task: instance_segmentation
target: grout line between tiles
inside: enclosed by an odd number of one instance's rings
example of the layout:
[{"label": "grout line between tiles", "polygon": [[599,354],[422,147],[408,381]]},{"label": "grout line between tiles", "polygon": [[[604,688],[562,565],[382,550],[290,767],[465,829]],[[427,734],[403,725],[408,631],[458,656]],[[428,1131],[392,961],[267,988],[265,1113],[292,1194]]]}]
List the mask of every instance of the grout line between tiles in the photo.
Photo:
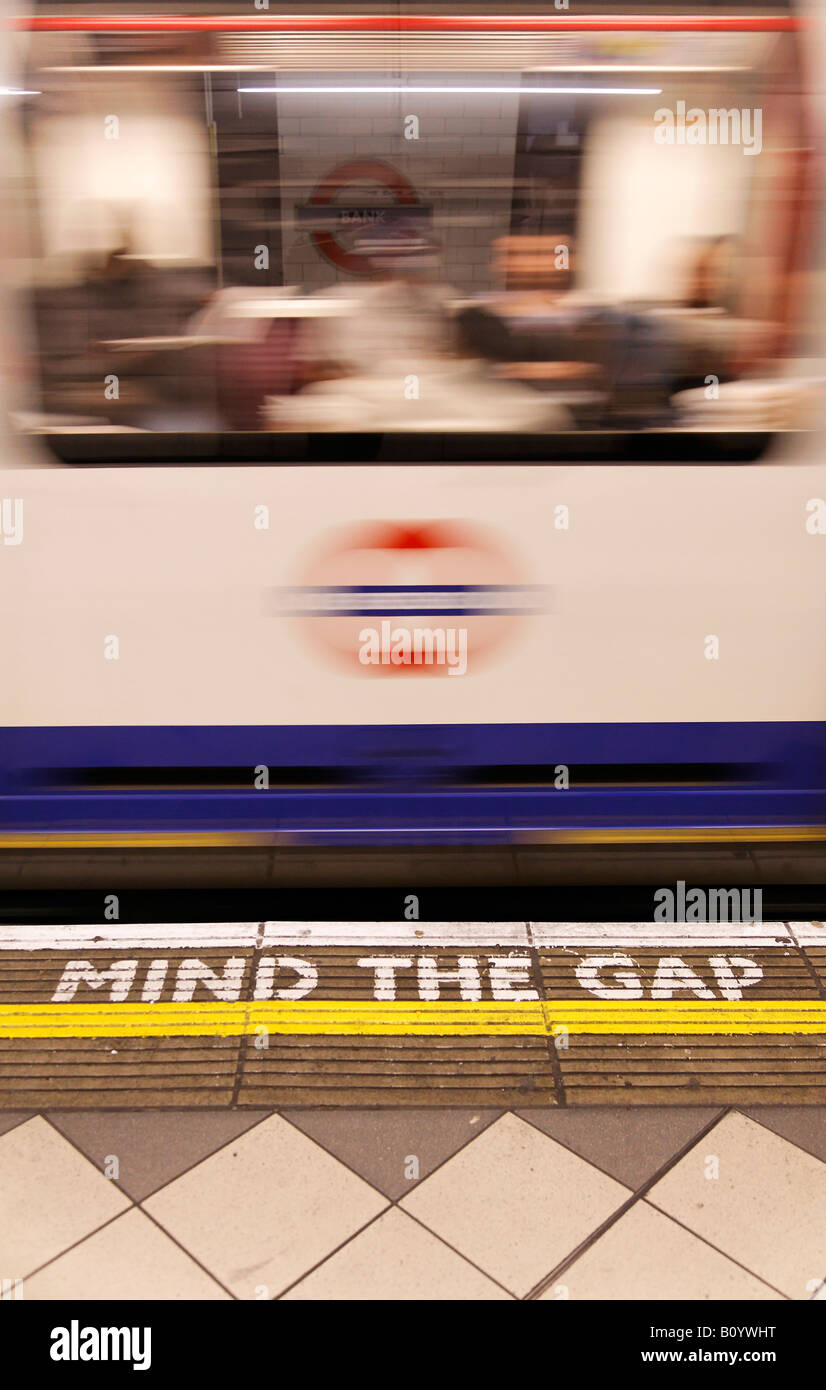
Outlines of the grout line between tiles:
[{"label": "grout line between tiles", "polygon": [[617,1222],[637,1202],[647,1195],[648,1191],[698,1143],[718,1125],[729,1111],[729,1107],[725,1107],[703,1126],[690,1140],[685,1143],[668,1159],[604,1221],[530,1290],[526,1296],[526,1300],[536,1300],[553,1282],[566,1269]]},{"label": "grout line between tiles", "polygon": [[374,1224],[395,1204],[387,1198],[387,1205],[359,1227],[326,1254],[274,1295],[272,1301],[277,1301],[283,1298],[285,1294],[302,1282],[323,1265],[336,1254],[347,1246],[357,1237]]},{"label": "grout line between tiles", "polygon": [[196,1265],[219,1287],[234,1301],[239,1301],[236,1294],[190,1250],[151,1213],[144,1208],[142,1204],[136,1204],[142,1215],[151,1222]]},{"label": "grout line between tiles", "polygon": [[93,1228],[67,1246],[58,1253],[44,1261],[23,1276],[24,1297],[26,1280],[30,1279],[81,1245],[87,1240],[106,1228],[122,1216],[126,1215],[128,1211],[137,1208],[137,1203],[130,1202],[128,1206]]},{"label": "grout line between tiles", "polygon": [[809,957],[805,946],[799,939],[794,929],[794,922],[783,923],[788,929],[797,950],[814,984],[820,998],[826,998],[826,987],[814,964]]},{"label": "grout line between tiles", "polygon": [[[515,1117],[534,1128],[545,1137],[551,1139],[576,1157],[589,1164],[605,1176],[627,1188],[629,1185],[617,1177],[615,1173],[602,1166],[598,1159],[583,1155],[580,1151],[573,1147],[564,1139],[555,1134],[549,1134],[535,1121],[522,1112],[513,1111]],[[593,1113],[598,1110],[605,1109],[616,1111],[619,1107],[598,1107],[580,1107],[571,1110],[573,1114]],[[709,1123],[714,1124],[724,1117],[728,1107],[719,1106],[702,1108],[713,1108],[716,1113]],[[697,1137],[702,1138],[705,1131],[697,1130]],[[639,1107],[643,1115],[648,1107]],[[635,1195],[639,1189],[633,1189]],[[624,1107],[629,1110],[632,1107]],[[642,1184],[639,1190],[642,1190]]]},{"label": "grout line between tiles", "polygon": [[[565,1086],[564,1075],[555,1037],[546,1033],[546,1045],[556,1092],[557,1107],[561,1109],[567,1108],[567,1098]],[[531,960],[540,996],[543,1002],[547,1002],[547,994],[542,973],[541,960],[537,946],[535,942],[530,921],[525,924]]]},{"label": "grout line between tiles", "polygon": [[[239,1038],[232,1092],[228,1108],[234,1111],[240,1109],[239,1100],[246,1058],[247,1025],[249,1021],[248,1009],[244,1018],[244,1030]],[[252,1001],[251,996],[254,989],[257,972],[266,931],[265,923],[260,921],[257,925],[252,954],[250,959],[251,967],[246,992],[245,1004],[251,1005]]]},{"label": "grout line between tiles", "polygon": [[792,1301],[789,1296],[763,1276],[701,1234],[687,1225],[677,1217],[661,1208],[654,1202],[645,1197],[643,1200],[656,1211],[665,1216],[688,1233],[741,1269],[752,1277],[757,1279],[786,1301]]},{"label": "grout line between tiles", "polygon": [[[308,1139],[324,1152],[340,1163],[362,1181],[366,1183],[387,1201],[388,1205],[375,1218],[365,1224],[369,1225],[380,1216],[384,1215],[391,1207],[397,1209],[405,1216],[415,1221],[455,1254],[509,1294],[510,1298],[515,1296],[513,1292],[471,1259],[468,1255],[457,1249],[439,1233],[432,1229],[412,1213],[402,1206],[401,1202],[413,1191],[448,1163],[464,1149],[481,1137],[484,1132],[492,1127],[507,1114],[513,1114],[513,1111],[503,1111],[481,1130],[476,1134],[472,1135],[455,1150],[438,1163],[427,1175],[411,1185],[410,1189],[399,1198],[389,1198],[378,1188],[355,1169],[352,1165],[329,1150],[318,1140],[307,1134],[285,1116],[280,1116],[301,1134],[304,1138]],[[317,1268],[337,1252],[333,1251],[312,1268]],[[360,1232],[356,1232],[352,1237],[342,1243],[337,1249],[341,1249]],[[302,1275],[295,1283],[300,1282],[307,1275]]]},{"label": "grout line between tiles", "polygon": [[[169,1232],[147,1211],[143,1208],[142,1203],[137,1202],[117,1184],[117,1180],[107,1180],[97,1166],[72,1138],[66,1135],[44,1115],[39,1116],[71,1147],[88,1163],[94,1168],[97,1173],[107,1181],[112,1181],[117,1185],[117,1189],[126,1199],[129,1205],[109,1220],[105,1222],[65,1249],[47,1261],[36,1270],[29,1273],[25,1278],[31,1278],[35,1274],[46,1268],[82,1243],[131,1210],[138,1210],[169,1238],[179,1248],[215,1283],[220,1287],[234,1300],[237,1296],[223,1284],[221,1280],[202,1264],[200,1260],[190,1251],[173,1235]],[[194,1163],[193,1167],[198,1166]]]},{"label": "grout line between tiles", "polygon": [[[190,1173],[201,1164],[216,1156],[225,1148],[241,1139],[277,1112],[270,1111],[260,1117],[240,1134],[219,1144],[216,1148],[194,1160],[158,1186],[138,1199],[133,1197],[121,1184],[119,1179],[110,1179],[119,1191],[134,1205],[140,1205],[175,1182],[180,1178]],[[71,1136],[67,1136],[44,1112],[40,1116],[90,1163],[101,1176],[105,1176],[95,1162],[77,1143]],[[162,1115],[171,1113],[168,1110],[138,1112],[130,1111],[125,1113],[136,1114],[145,1114],[156,1113]],[[75,1111],[68,1111],[63,1113],[86,1115],[104,1113],[92,1111],[81,1112]],[[227,1107],[220,1107],[215,1110],[196,1113],[227,1113]],[[122,1114],[124,1111],[113,1111],[108,1113]],[[240,1115],[246,1113],[239,1110]]]},{"label": "grout line between tiles", "polygon": [[[424,1177],[412,1182],[409,1188],[400,1197],[394,1198],[389,1197],[347,1161],[326,1146],[314,1136],[308,1134],[297,1124],[281,1112],[275,1112],[306,1139],[315,1144],[325,1153],[340,1163],[362,1181],[366,1183],[393,1205],[398,1205],[410,1193],[431,1177],[449,1162],[460,1152],[498,1122],[504,1115],[515,1112],[503,1109],[481,1129],[464,1140],[459,1147],[442,1159]],[[405,1107],[404,1114],[413,1112]]]},{"label": "grout line between tiles", "polygon": [[[737,1106],[732,1108],[745,1119],[758,1125],[766,1132],[782,1140],[822,1164],[826,1169],[826,1161],[817,1154],[789,1136],[780,1132],[764,1122],[760,1117],[760,1106],[746,1107]],[[826,1106],[810,1107],[801,1107],[813,1113],[826,1111]],[[776,1110],[785,1110],[791,1108],[782,1105],[767,1107]]]}]

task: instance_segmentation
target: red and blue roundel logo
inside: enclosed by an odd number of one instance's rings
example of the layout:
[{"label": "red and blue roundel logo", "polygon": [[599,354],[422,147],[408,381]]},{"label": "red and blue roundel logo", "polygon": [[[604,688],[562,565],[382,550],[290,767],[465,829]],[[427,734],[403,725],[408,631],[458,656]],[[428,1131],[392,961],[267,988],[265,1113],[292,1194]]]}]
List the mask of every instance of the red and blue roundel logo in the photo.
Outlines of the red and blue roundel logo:
[{"label": "red and blue roundel logo", "polygon": [[[374,185],[389,201],[388,211],[394,206],[419,207],[419,200],[415,188],[400,171],[384,161],[374,160],[355,160],[337,166],[318,184],[309,200],[308,206],[301,210],[301,221],[311,221],[322,213],[335,214],[337,196],[348,187]],[[366,274],[370,267],[369,258],[343,244],[341,238],[347,239],[348,234],[340,229],[330,230],[324,227],[317,227],[311,231],[312,240],[320,254],[339,268],[356,275]],[[355,217],[352,225],[357,231],[361,224],[361,217]],[[370,210],[378,216],[384,212],[380,206]]]},{"label": "red and blue roundel logo", "polygon": [[[548,590],[543,586],[522,584],[517,563],[493,532],[477,522],[450,520],[399,522],[378,520],[359,523],[331,532],[304,564],[299,584],[278,591],[278,611],[300,621],[303,634],[313,647],[360,675],[443,675],[471,671],[509,639],[525,616],[548,611]],[[427,634],[423,659],[416,660],[417,633]],[[404,659],[405,634],[410,634],[411,659]],[[437,658],[442,644],[455,660]],[[369,649],[377,645],[378,659],[369,658]],[[437,655],[427,660],[428,643]]]}]

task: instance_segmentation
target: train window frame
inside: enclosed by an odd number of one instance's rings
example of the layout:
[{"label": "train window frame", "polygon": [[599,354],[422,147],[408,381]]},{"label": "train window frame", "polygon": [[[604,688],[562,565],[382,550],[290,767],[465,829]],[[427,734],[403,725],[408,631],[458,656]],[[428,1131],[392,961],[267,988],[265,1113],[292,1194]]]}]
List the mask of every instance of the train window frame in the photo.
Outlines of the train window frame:
[{"label": "train window frame", "polygon": [[[32,430],[35,439],[49,446],[56,460],[73,466],[248,465],[419,463],[619,463],[746,463],[762,458],[777,434],[805,432],[794,430],[688,428],[683,426],[623,427],[614,420],[607,427],[541,431],[375,430],[365,432],[291,429],[145,429],[133,433]],[[602,16],[591,13],[512,17],[481,15],[288,15],[271,11],[249,16],[91,16],[34,14],[11,24],[30,32],[91,32],[113,35],[175,33],[198,37],[233,32],[240,34],[309,34],[321,32],[415,34],[429,28],[444,34],[497,32],[533,32],[542,26],[550,32],[622,34],[653,31],[798,34],[802,23],[785,0],[752,15],[646,15],[644,5],[635,5],[635,15]],[[212,85],[205,66],[193,70],[203,73],[211,140],[216,130]],[[221,182],[221,166],[216,153],[213,198],[219,201],[228,181]],[[226,226],[218,215],[217,236],[223,260]],[[790,51],[798,62],[798,45],[792,40]]]}]

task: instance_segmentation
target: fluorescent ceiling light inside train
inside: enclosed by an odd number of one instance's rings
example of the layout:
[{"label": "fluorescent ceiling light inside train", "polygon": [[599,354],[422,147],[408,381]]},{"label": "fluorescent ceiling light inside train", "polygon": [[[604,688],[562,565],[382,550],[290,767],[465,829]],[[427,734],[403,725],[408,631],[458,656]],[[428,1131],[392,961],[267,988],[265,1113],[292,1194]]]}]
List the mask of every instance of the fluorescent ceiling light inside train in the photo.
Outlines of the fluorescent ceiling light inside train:
[{"label": "fluorescent ceiling light inside train", "polygon": [[662,93],[663,88],[641,87],[556,86],[528,87],[518,85],[489,85],[479,86],[435,85],[338,85],[316,84],[308,85],[280,84],[276,86],[242,86],[237,89],[238,93],[337,95],[362,94],[437,94],[460,95],[510,94],[523,96],[580,95],[657,95]]},{"label": "fluorescent ceiling light inside train", "polygon": [[43,94],[39,91],[33,90],[16,89],[4,87],[0,87],[0,96],[19,97],[38,95]]}]

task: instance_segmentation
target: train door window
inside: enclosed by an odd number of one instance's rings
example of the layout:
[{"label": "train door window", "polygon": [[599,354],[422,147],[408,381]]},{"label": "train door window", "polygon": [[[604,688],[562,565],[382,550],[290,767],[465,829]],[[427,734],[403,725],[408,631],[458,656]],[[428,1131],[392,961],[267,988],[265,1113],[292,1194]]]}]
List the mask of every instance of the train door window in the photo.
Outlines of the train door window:
[{"label": "train door window", "polygon": [[11,413],[20,431],[46,434],[66,461],[158,461],[154,435],[164,434],[163,459],[448,458],[474,448],[480,457],[547,459],[697,456],[750,457],[770,433],[807,426],[817,401],[812,386],[790,370],[798,356],[813,166],[800,61],[801,29],[789,4],[767,5],[749,16],[645,15],[645,5],[610,24],[555,12],[531,20],[475,14],[303,17],[274,3],[244,24],[212,15],[117,22],[100,14],[66,24],[40,4],[21,22],[12,126],[25,173],[14,186],[16,209],[26,230],[13,278],[25,289],[33,369],[16,384]]}]

